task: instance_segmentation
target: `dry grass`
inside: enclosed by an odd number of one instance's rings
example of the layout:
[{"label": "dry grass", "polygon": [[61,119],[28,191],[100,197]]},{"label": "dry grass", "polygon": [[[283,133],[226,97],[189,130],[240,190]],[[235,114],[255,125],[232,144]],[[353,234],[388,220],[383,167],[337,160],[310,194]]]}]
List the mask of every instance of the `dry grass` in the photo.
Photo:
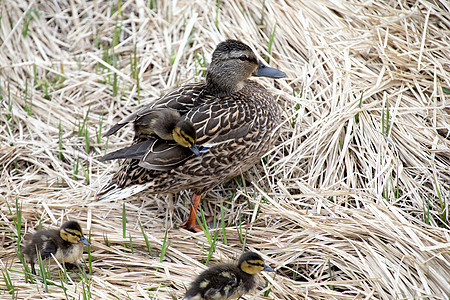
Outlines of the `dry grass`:
[{"label": "dry grass", "polygon": [[[97,135],[136,107],[154,100],[175,86],[186,81],[200,80],[203,68],[196,57],[208,59],[217,42],[229,37],[244,40],[264,59],[271,35],[275,32],[269,64],[286,72],[288,77],[279,81],[257,79],[273,91],[284,110],[284,122],[277,147],[266,156],[267,162],[254,167],[240,180],[219,186],[205,197],[204,212],[220,217],[221,206],[225,213],[225,245],[221,229],[211,262],[226,261],[238,256],[244,247],[237,228],[242,229],[246,247],[261,252],[277,274],[262,274],[270,289],[267,299],[405,299],[448,299],[450,294],[449,213],[450,183],[450,34],[449,3],[445,0],[392,1],[222,1],[217,15],[214,1],[156,1],[156,8],[151,8],[148,0],[123,1],[120,11],[117,1],[43,1],[1,0],[0,41],[1,102],[0,129],[1,257],[0,298],[80,298],[88,285],[88,296],[97,299],[131,298],[164,299],[180,298],[189,282],[204,268],[210,245],[204,233],[194,234],[175,228],[187,215],[188,192],[172,197],[162,195],[134,197],[126,201],[126,238],[122,231],[122,202],[94,201],[95,191],[117,167],[117,163],[99,163],[98,159],[108,147],[106,139],[97,140]],[[91,237],[92,272],[87,283],[71,271],[66,295],[62,288],[52,284],[46,294],[41,284],[26,284],[22,266],[16,255],[16,203],[22,203],[22,234],[35,231],[40,222],[44,228],[57,226],[65,219],[78,219]],[[127,144],[131,138],[131,127],[109,139],[111,149]],[[166,255],[159,261],[166,229],[169,243]],[[139,223],[145,228],[153,256],[149,255]],[[262,289],[245,299],[263,299]],[[11,278],[13,295],[8,294],[6,276]],[[52,273],[59,285],[56,265]],[[129,251],[131,237],[134,254]]]}]

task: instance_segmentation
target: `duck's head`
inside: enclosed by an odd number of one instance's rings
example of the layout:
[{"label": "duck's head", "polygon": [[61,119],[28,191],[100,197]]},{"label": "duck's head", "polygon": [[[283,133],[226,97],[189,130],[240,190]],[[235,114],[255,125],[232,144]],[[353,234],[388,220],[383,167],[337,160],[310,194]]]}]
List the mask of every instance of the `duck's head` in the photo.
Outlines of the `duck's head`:
[{"label": "duck's head", "polygon": [[270,267],[266,265],[265,265],[264,261],[261,256],[256,253],[252,252],[246,252],[241,255],[241,256],[238,263],[239,268],[244,272],[248,274],[254,275],[262,271],[264,271],[273,272],[274,270]]},{"label": "duck's head", "polygon": [[279,70],[267,66],[260,62],[249,46],[239,41],[230,39],[218,44],[212,55],[212,61],[208,68],[206,77],[207,91],[213,95],[219,97],[228,96],[240,90],[244,85],[244,81],[253,75],[275,78],[281,78],[285,77],[285,73]]},{"label": "duck's head", "polygon": [[199,151],[195,143],[196,143],[197,137],[196,131],[192,123],[188,121],[184,120],[180,120],[176,125],[172,132],[173,138],[175,142],[184,147],[187,147],[191,149],[194,154],[198,155]]},{"label": "duck's head", "polygon": [[68,221],[63,224],[60,229],[60,237],[64,240],[74,244],[81,242],[86,245],[90,245],[89,241],[85,238],[82,232],[82,230],[78,222],[74,221]]}]

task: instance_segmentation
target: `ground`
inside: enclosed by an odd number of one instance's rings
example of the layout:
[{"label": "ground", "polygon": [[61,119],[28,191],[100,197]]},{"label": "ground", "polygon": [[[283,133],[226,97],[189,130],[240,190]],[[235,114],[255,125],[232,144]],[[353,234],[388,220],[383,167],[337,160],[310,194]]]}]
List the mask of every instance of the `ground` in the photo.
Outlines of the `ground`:
[{"label": "ground", "polygon": [[[1,0],[0,31],[0,148],[1,298],[181,299],[188,284],[207,266],[236,259],[244,249],[257,251],[276,272],[261,274],[261,287],[244,299],[448,299],[450,292],[449,239],[450,157],[450,34],[449,5],[447,1],[269,1],[143,1],[47,1]],[[201,211],[220,220],[219,229],[193,234],[178,227],[188,214],[189,191],[174,195],[137,195],[123,201],[95,200],[95,192],[119,166],[118,162],[98,162],[103,153],[129,144],[133,134],[130,126],[106,140],[100,136],[122,117],[185,82],[202,80],[214,46],[227,38],[237,38],[251,46],[260,59],[288,74],[285,79],[255,79],[273,93],[283,112],[278,142],[262,161],[240,177],[219,186],[205,196]],[[46,284],[31,283],[18,256],[20,239],[40,228],[57,227],[70,218],[79,221],[93,246],[85,249],[86,274],[72,270],[65,273],[54,263]]]}]

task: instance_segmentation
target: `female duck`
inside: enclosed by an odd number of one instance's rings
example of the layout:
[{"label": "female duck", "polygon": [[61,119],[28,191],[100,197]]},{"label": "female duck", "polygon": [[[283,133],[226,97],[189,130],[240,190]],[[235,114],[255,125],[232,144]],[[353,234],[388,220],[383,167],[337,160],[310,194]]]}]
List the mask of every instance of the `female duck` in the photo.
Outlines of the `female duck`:
[{"label": "female duck", "polygon": [[157,110],[168,109],[177,111],[183,120],[191,121],[197,133],[196,144],[202,147],[199,155],[194,155],[192,151],[179,145],[172,146],[168,152],[161,140],[156,148],[153,141],[136,133],[133,144],[146,149],[145,156],[138,159],[131,154],[108,183],[101,188],[97,194],[98,198],[121,199],[145,190],[150,193],[174,193],[190,188],[193,192],[188,220],[181,225],[191,231],[201,231],[195,222],[196,218],[195,214],[202,195],[219,184],[242,173],[256,163],[273,145],[276,139],[275,130],[280,123],[279,108],[271,94],[259,84],[248,79],[252,75],[280,78],[286,76],[283,72],[263,65],[248,46],[238,40],[228,40],[219,44],[213,53],[211,63],[207,69],[206,82],[185,84],[151,104],[143,107],[125,118],[114,126],[110,131],[115,132],[129,123],[139,123],[141,119]]},{"label": "female duck", "polygon": [[30,239],[25,242],[23,253],[31,265],[31,272],[36,275],[35,267],[35,263],[38,259],[38,253],[43,261],[49,258],[53,255],[60,263],[79,265],[83,254],[83,247],[82,243],[89,246],[90,244],[88,240],[83,235],[80,225],[75,221],[68,221],[63,224],[60,229],[42,230],[32,235]]},{"label": "female duck", "polygon": [[217,300],[236,299],[252,291],[257,285],[257,274],[262,271],[266,271],[273,272],[274,270],[265,264],[261,256],[253,252],[247,252],[242,254],[237,264],[222,264],[209,268],[198,276],[184,296],[184,300],[207,300],[212,299]]}]

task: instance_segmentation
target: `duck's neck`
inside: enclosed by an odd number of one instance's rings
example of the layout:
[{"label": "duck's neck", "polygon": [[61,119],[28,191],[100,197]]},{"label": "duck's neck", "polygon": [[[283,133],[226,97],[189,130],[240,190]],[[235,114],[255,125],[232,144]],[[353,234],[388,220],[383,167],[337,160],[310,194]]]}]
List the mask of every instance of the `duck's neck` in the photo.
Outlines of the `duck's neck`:
[{"label": "duck's neck", "polygon": [[235,74],[230,74],[223,70],[219,73],[213,68],[208,68],[206,79],[206,90],[208,93],[217,97],[224,97],[229,96],[237,92],[243,88],[245,84],[245,81],[237,79]]}]

